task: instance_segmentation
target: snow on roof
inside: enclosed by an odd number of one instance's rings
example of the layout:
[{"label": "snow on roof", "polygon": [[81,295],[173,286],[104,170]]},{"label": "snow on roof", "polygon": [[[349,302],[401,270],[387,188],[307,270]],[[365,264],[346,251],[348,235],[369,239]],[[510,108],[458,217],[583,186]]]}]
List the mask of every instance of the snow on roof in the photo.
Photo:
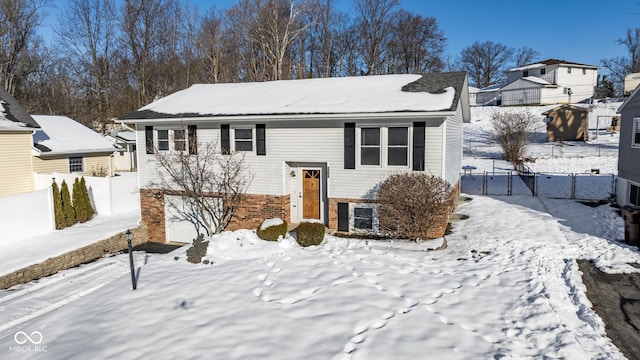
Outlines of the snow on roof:
[{"label": "snow on roof", "polygon": [[74,154],[104,152],[113,152],[115,149],[113,143],[96,132],[68,117],[64,116],[31,115],[41,127],[33,134],[34,146],[43,154]]},{"label": "snow on roof", "polygon": [[405,74],[401,75],[390,75],[270,81],[266,82],[216,84],[197,84],[156,101],[142,108],[137,112],[148,111],[164,114],[184,114],[221,116],[291,114],[367,113],[378,112],[421,111],[448,111],[452,106],[456,92],[453,86],[445,87],[444,91],[433,93],[422,91],[411,92],[402,90],[404,86],[421,79],[422,75]]},{"label": "snow on roof", "polygon": [[490,85],[480,89],[479,92],[489,92],[498,90],[505,86],[507,84],[501,83],[497,84]]},{"label": "snow on roof", "polygon": [[135,141],[136,139],[136,133],[133,131],[122,131],[117,133],[116,137],[126,141]]},{"label": "snow on roof", "polygon": [[544,85],[552,85],[551,83],[547,81],[537,77],[533,76],[526,76],[528,77],[523,77],[522,80],[524,80],[539,84]]},{"label": "snow on roof", "polygon": [[0,100],[0,129],[23,129],[27,127],[27,125],[23,123],[19,122],[13,121],[7,118],[7,114],[5,109],[4,106],[5,102]]}]

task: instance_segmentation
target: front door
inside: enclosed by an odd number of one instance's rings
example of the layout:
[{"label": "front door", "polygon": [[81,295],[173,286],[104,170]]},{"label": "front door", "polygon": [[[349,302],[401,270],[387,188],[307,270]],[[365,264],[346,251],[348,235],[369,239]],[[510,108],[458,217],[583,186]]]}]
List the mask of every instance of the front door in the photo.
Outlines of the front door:
[{"label": "front door", "polygon": [[302,196],[303,202],[303,219],[320,219],[320,190],[321,186],[320,179],[321,170],[303,169],[302,172],[303,192]]}]

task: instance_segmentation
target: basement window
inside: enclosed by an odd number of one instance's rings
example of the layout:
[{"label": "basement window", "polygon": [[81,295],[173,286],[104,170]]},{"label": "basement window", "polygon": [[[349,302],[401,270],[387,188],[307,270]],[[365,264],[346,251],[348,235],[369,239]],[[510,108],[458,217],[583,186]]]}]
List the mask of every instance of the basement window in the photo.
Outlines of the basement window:
[{"label": "basement window", "polygon": [[349,205],[351,209],[350,223],[351,231],[356,232],[374,233],[378,230],[377,215],[377,209],[375,204],[361,203],[353,203]]}]

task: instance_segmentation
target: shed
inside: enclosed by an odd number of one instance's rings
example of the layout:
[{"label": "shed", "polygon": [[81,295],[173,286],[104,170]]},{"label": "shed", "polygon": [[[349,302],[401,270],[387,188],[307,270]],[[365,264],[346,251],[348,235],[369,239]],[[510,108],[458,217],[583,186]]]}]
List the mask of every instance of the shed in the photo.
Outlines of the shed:
[{"label": "shed", "polygon": [[588,132],[589,128],[589,115],[590,109],[566,104],[549,110],[543,113],[547,127],[547,142],[560,141],[589,141],[589,136]]}]

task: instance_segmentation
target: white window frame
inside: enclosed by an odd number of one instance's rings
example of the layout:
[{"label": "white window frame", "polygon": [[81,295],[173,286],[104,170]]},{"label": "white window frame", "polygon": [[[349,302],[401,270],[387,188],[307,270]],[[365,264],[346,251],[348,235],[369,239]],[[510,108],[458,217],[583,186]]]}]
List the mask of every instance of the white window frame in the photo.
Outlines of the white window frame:
[{"label": "white window frame", "polygon": [[[379,223],[378,218],[377,205],[373,203],[349,203],[349,231],[353,233],[367,233],[371,234],[379,232]],[[372,209],[372,229],[363,229],[355,227],[355,208],[365,208]]]},{"label": "white window frame", "polygon": [[[84,164],[84,157],[82,156],[69,156],[68,161],[68,165],[69,173],[80,173],[84,172],[85,165]],[[75,160],[80,159],[80,164],[71,163],[73,158]],[[80,170],[72,170],[73,165],[74,166],[80,166]]]},{"label": "white window frame", "polygon": [[632,148],[640,148],[640,141],[636,141],[636,137],[637,135],[640,139],[640,117],[637,118],[633,118],[632,124],[631,139],[631,144]]},{"label": "white window frame", "polygon": [[[413,154],[413,146],[412,142],[413,136],[413,125],[406,123],[399,123],[390,125],[386,124],[367,124],[365,123],[356,125],[357,130],[356,133],[356,168],[374,168],[397,169],[411,169]],[[389,145],[388,132],[389,128],[407,128],[407,165],[388,165],[388,153]],[[361,165],[362,128],[380,128],[380,165]]]},{"label": "white window frame", "polygon": [[[233,126],[230,130],[230,142],[232,146],[233,151],[238,152],[236,151],[241,151],[245,153],[253,153],[256,151],[255,136],[256,138],[255,130],[255,126]],[[251,130],[251,150],[238,150],[236,146],[236,141],[243,141],[248,143],[247,139],[237,140],[236,137],[236,130]]]},{"label": "white window frame", "polygon": [[[154,129],[154,146],[158,151],[165,152],[187,152],[189,149],[189,139],[188,132],[187,128],[173,127],[159,127]],[[175,131],[184,131],[184,149],[180,150],[176,150]],[[159,135],[160,131],[167,131],[168,136],[167,143],[167,149],[160,149],[160,140]]]}]

